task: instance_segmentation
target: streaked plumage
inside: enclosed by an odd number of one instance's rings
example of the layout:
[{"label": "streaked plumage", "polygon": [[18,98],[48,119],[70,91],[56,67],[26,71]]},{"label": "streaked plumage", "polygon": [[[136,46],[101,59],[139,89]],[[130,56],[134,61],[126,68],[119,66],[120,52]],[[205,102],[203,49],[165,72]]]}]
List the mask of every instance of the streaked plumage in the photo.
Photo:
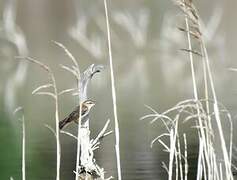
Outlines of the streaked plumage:
[{"label": "streaked plumage", "polygon": [[[78,105],[67,117],[59,122],[59,128],[61,129],[66,125],[72,122],[74,122],[78,123],[80,110],[79,111],[80,107]],[[82,114],[82,121],[83,123],[83,118],[87,115],[89,114],[90,110],[95,104],[95,102],[91,100],[87,100],[83,102],[82,105],[81,116]]]}]

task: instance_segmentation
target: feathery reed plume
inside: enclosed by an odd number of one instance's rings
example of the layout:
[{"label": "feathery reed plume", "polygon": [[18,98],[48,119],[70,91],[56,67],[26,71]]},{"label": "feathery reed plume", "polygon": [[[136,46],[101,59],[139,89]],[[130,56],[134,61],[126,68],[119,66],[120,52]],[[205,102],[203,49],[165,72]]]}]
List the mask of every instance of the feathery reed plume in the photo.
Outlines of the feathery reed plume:
[{"label": "feathery reed plume", "polygon": [[[224,163],[225,176],[229,179],[233,179],[233,176],[231,170],[231,157],[229,157],[223,131],[220,114],[220,109],[218,105],[218,102],[214,84],[213,77],[210,65],[210,62],[205,43],[202,33],[202,29],[200,19],[197,11],[192,1],[186,0],[178,0],[177,2],[182,11],[184,12],[185,16],[186,30],[188,39],[189,49],[187,50],[192,50],[191,43],[191,36],[195,35],[199,41],[200,43],[201,55],[202,53],[204,64],[203,62],[204,69],[204,73],[206,73],[206,77],[207,79],[206,84],[208,80],[210,86],[210,90],[213,100],[213,104],[215,120],[217,125],[219,135],[221,142],[222,153],[223,157]],[[204,131],[201,131],[202,135],[205,140],[209,140],[206,143],[207,147],[209,144],[208,142],[210,139],[204,135]],[[191,63],[192,65],[193,54],[194,53],[190,52],[189,55]],[[208,97],[207,90],[206,92],[206,97]],[[194,98],[197,99],[197,93]],[[196,87],[194,85],[194,92]],[[209,163],[207,160],[207,165],[209,165]],[[195,78],[194,74],[193,73],[193,78]],[[202,125],[201,121],[199,124]],[[192,80],[195,81],[195,79]]]},{"label": "feathery reed plume", "polygon": [[109,59],[110,65],[110,69],[111,75],[110,73],[111,79],[112,92],[113,108],[114,112],[115,130],[115,136],[116,140],[115,149],[116,153],[117,163],[118,179],[120,180],[122,179],[121,174],[120,156],[119,139],[119,126],[117,113],[117,109],[116,96],[114,75],[113,66],[112,54],[111,41],[110,26],[109,22],[108,9],[107,4],[107,0],[104,0],[105,17],[106,19],[107,35],[108,45]]},{"label": "feathery reed plume", "polygon": [[[233,131],[231,115],[225,107],[217,101],[217,96],[215,90],[211,69],[203,34],[199,16],[195,7],[191,0],[177,0],[175,1],[183,12],[185,17],[184,20],[185,28],[179,28],[180,31],[185,33],[187,37],[188,48],[183,48],[182,50],[187,53],[190,61],[191,74],[193,85],[193,99],[188,99],[180,102],[175,106],[160,114],[150,107],[148,107],[152,112],[152,114],[148,114],[140,119],[152,118],[151,123],[161,120],[167,131],[168,132],[158,136],[152,141],[152,145],[157,141],[162,145],[169,154],[169,164],[168,168],[163,162],[163,167],[166,169],[170,179],[175,178],[188,179],[188,166],[187,145],[186,134],[184,137],[184,146],[185,148],[184,155],[181,155],[180,144],[179,139],[180,129],[176,128],[179,121],[185,122],[192,122],[197,132],[199,144],[199,150],[197,166],[197,173],[196,180],[207,179],[213,180],[216,179],[224,179],[233,180],[233,176],[231,170],[232,146],[232,137]],[[201,58],[203,63],[202,63],[204,83],[204,99],[199,98],[196,71],[194,65],[194,55]],[[228,152],[221,122],[221,119],[227,119],[230,125],[230,135],[229,152]],[[219,134],[221,149],[221,162],[219,162],[218,154],[216,154],[215,141],[218,137]],[[200,50],[194,49],[192,44],[196,42],[200,46]],[[165,137],[170,137],[169,144],[165,143],[163,139]],[[176,166],[176,174],[173,173],[173,162]],[[217,133],[214,132],[213,125],[217,125]],[[180,157],[176,159],[176,153],[177,151]],[[184,163],[184,172],[183,167],[182,163]],[[184,157],[184,162],[181,161]]]}]

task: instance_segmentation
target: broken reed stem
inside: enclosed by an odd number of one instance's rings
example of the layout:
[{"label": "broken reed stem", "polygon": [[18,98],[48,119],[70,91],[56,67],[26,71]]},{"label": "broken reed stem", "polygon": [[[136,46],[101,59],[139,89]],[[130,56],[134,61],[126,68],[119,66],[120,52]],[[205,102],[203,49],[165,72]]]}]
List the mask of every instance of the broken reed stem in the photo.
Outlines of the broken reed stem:
[{"label": "broken reed stem", "polygon": [[121,172],[120,157],[119,140],[119,124],[118,122],[117,111],[116,96],[114,75],[113,66],[112,54],[111,41],[110,28],[108,12],[107,4],[107,0],[104,0],[104,5],[106,21],[107,36],[108,46],[109,57],[110,67],[110,71],[112,91],[113,108],[114,112],[115,128],[115,136],[116,142],[115,147],[117,162],[118,180],[121,180]]},{"label": "broken reed stem", "polygon": [[[75,180],[81,179],[85,179],[92,175],[93,173],[93,177],[98,176],[104,179],[104,174],[103,169],[100,169],[98,165],[95,162],[93,151],[94,150],[91,143],[90,138],[89,121],[89,117],[84,117],[87,118],[82,125],[82,110],[83,109],[79,108],[79,114],[77,130],[77,137],[71,134],[66,132],[67,135],[71,136],[76,139],[77,139],[77,149],[75,173]],[[61,67],[69,72],[75,77],[77,84],[77,88],[75,89],[68,89],[64,90],[59,93],[60,95],[69,92],[76,90],[77,92],[72,95],[77,95],[78,99],[78,106],[81,107],[84,101],[87,100],[87,86],[89,81],[95,73],[99,72],[102,68],[102,66],[96,66],[93,64],[89,66],[81,75],[79,65],[75,58],[66,47],[62,44],[54,41],[55,44],[64,50],[65,53],[73,63],[72,67],[61,65]],[[108,135],[108,133],[105,134]]]}]

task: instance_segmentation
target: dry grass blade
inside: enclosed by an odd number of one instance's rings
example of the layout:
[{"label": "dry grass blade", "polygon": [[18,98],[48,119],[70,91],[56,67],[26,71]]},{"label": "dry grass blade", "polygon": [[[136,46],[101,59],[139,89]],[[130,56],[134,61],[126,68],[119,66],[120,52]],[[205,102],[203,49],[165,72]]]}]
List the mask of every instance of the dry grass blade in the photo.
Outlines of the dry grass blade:
[{"label": "dry grass blade", "polygon": [[77,70],[76,72],[75,70],[70,68],[70,67],[63,65],[60,64],[60,67],[65,70],[71,73],[77,78],[78,76]]},{"label": "dry grass blade", "polygon": [[160,114],[150,106],[149,105],[145,105],[145,107],[146,107],[150,110],[155,114]]},{"label": "dry grass blade", "polygon": [[184,48],[179,50],[187,52],[192,53],[201,57],[203,57],[203,56],[200,52],[190,49],[186,49]]},{"label": "dry grass blade", "polygon": [[[170,136],[170,134],[166,133],[162,133],[164,134],[160,135],[153,139],[150,145],[151,149],[152,148],[155,142],[161,138],[165,136]],[[167,147],[167,146],[166,145],[166,147]]]},{"label": "dry grass blade", "polygon": [[13,113],[14,115],[18,113],[19,112],[24,110],[23,107],[19,106],[20,107],[17,107]]},{"label": "dry grass blade", "polygon": [[16,56],[16,59],[22,60],[26,60],[31,62],[37,64],[44,69],[49,73],[51,73],[51,71],[49,67],[37,60],[31,57],[24,57]]},{"label": "dry grass blade", "polygon": [[56,138],[56,133],[54,129],[49,125],[48,124],[44,124],[45,127],[51,131],[54,135]]},{"label": "dry grass blade", "polygon": [[190,35],[197,39],[198,41],[200,38],[201,34],[196,31],[188,31],[185,29],[181,27],[178,27],[179,30],[183,32],[190,33]]},{"label": "dry grass blade", "polygon": [[55,99],[56,99],[56,95],[54,93],[48,92],[37,92],[34,94],[39,95],[46,95],[51,97]]},{"label": "dry grass blade", "polygon": [[[98,141],[104,137],[105,137],[105,132],[107,129],[110,122],[110,120],[108,119],[103,128],[92,143],[92,146],[98,142]],[[110,132],[109,134],[111,134]]]},{"label": "dry grass blade", "polygon": [[[77,90],[78,89],[72,88],[70,89],[63,90],[57,94],[60,95],[64,95],[62,94],[73,92]],[[78,94],[77,93],[77,95],[78,95]]]},{"label": "dry grass blade", "polygon": [[51,84],[47,84],[40,86],[36,88],[36,89],[32,91],[32,94],[36,94],[39,90],[51,87],[53,87],[53,85]]},{"label": "dry grass blade", "polygon": [[66,134],[67,135],[75,139],[76,140],[78,140],[77,136],[73,135],[73,134],[66,131],[61,130],[60,133]]},{"label": "dry grass blade", "polygon": [[160,139],[158,139],[158,141],[164,148],[164,150],[162,151],[169,152],[170,152],[170,148],[168,147],[169,146],[165,144],[164,141],[163,141]]},{"label": "dry grass blade", "polygon": [[162,163],[162,167],[164,168],[168,175],[169,171],[167,166],[163,161]]}]

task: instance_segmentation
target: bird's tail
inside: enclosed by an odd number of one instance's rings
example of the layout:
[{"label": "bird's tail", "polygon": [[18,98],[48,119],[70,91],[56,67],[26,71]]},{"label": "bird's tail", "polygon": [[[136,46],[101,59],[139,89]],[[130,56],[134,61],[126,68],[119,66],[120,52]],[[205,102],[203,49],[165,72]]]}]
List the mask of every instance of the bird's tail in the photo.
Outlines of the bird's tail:
[{"label": "bird's tail", "polygon": [[68,122],[68,118],[66,118],[62,120],[59,122],[59,129],[61,130]]}]

